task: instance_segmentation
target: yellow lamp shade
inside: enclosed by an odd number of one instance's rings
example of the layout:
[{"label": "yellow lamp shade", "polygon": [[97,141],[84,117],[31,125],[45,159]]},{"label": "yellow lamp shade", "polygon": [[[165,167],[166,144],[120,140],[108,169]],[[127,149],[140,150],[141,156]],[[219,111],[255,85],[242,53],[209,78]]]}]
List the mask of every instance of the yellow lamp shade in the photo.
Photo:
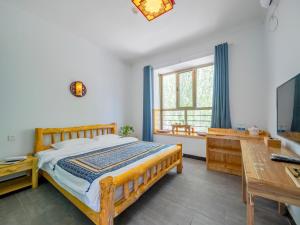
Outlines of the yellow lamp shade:
[{"label": "yellow lamp shade", "polygon": [[150,21],[167,12],[173,9],[173,4],[174,6],[175,2],[174,0],[132,0],[133,3],[141,12],[147,19],[149,21]]}]

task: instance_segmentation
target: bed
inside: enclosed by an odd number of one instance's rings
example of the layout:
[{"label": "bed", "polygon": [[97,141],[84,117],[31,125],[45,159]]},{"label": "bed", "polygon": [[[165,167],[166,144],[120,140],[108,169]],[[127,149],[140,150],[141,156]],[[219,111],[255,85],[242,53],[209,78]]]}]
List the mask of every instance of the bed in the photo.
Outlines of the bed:
[{"label": "bed", "polygon": [[[115,123],[76,127],[60,128],[36,128],[35,141],[35,152],[39,159],[39,166],[41,175],[47,180],[91,220],[95,225],[112,225],[115,218],[138,199],[145,192],[160,179],[172,169],[176,168],[178,174],[182,173],[182,145],[163,145],[155,143],[145,142],[141,142],[134,138],[115,138],[117,131],[117,127]],[[55,150],[51,147],[57,143],[67,142],[65,140],[86,140],[91,138],[92,142],[77,144],[76,147],[72,146],[64,147]]]}]

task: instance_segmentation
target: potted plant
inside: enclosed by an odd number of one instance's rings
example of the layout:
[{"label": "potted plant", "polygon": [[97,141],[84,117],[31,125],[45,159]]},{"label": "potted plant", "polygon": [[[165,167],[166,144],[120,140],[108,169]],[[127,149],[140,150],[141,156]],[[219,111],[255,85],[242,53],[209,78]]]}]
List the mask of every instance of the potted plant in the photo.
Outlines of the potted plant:
[{"label": "potted plant", "polygon": [[125,125],[121,127],[120,130],[120,135],[123,137],[127,137],[134,133],[134,128],[132,126],[128,125]]}]

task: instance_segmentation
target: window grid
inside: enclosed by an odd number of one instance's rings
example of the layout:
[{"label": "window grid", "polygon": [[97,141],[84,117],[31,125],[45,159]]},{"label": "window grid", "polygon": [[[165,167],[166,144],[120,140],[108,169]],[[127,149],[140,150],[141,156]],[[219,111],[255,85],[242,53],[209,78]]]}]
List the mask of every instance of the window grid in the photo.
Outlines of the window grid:
[{"label": "window grid", "polygon": [[[172,129],[171,124],[185,124],[190,125],[194,128],[196,132],[201,132],[206,131],[211,126],[212,112],[212,107],[197,107],[197,69],[213,66],[213,64],[207,64],[202,66],[188,69],[167,74],[159,74],[160,92],[160,102],[161,108],[158,112],[157,120],[155,121],[156,127],[160,127],[160,129]],[[163,108],[163,100],[164,96],[163,87],[164,76],[171,75],[176,76],[176,108],[171,108],[169,109]],[[192,73],[192,107],[180,107],[180,74]]]}]

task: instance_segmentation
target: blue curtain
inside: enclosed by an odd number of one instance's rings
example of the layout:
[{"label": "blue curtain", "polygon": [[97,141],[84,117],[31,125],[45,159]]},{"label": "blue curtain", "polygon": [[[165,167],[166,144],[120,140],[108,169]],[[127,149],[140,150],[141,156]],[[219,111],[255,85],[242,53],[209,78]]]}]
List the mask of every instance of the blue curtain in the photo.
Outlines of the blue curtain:
[{"label": "blue curtain", "polygon": [[143,101],[143,141],[147,141],[152,142],[153,140],[153,89],[153,67],[151,66],[145,66],[144,69],[144,80]]},{"label": "blue curtain", "polygon": [[294,100],[293,116],[291,128],[291,131],[296,132],[300,132],[300,74],[296,77],[295,82]]},{"label": "blue curtain", "polygon": [[224,43],[215,47],[215,51],[214,74],[213,97],[212,121],[211,128],[231,128],[230,108],[229,103],[229,80],[228,57],[228,44]]}]

